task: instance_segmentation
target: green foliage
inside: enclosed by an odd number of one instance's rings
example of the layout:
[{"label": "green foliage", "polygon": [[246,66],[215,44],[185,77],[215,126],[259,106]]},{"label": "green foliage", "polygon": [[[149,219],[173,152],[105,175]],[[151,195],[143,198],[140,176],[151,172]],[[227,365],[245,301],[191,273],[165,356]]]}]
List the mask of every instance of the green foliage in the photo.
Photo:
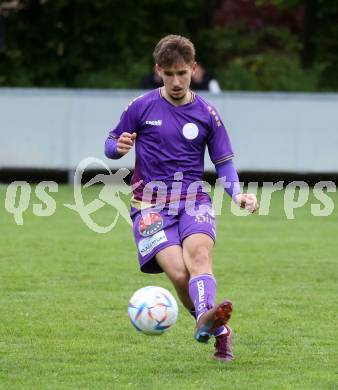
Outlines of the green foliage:
[{"label": "green foliage", "polygon": [[[116,0],[81,0],[37,1],[21,1],[24,7],[6,17],[6,36],[7,48],[0,56],[0,86],[82,87],[97,88],[137,88],[140,78],[152,68],[152,52],[155,44],[163,36],[170,33],[187,35],[194,42],[197,50],[197,58],[208,70],[213,71],[225,89],[312,91],[325,90],[338,90],[338,25],[336,21],[338,13],[338,3],[318,0],[317,23],[313,38],[316,48],[313,66],[304,72],[298,62],[303,49],[303,33],[292,28],[285,19],[284,25],[262,22],[259,27],[251,28],[243,19],[221,26],[213,22],[223,1],[213,0],[206,2],[202,0],[164,0],[159,2],[154,0],[132,1]],[[302,0],[251,0],[258,9],[267,6],[275,7],[280,12],[298,12],[303,5]]]},{"label": "green foliage", "polygon": [[85,73],[81,73],[76,79],[75,84],[78,86],[84,86],[87,88],[106,88],[117,89],[126,88],[126,84],[130,88],[138,88],[140,77],[149,72],[150,66],[146,58],[144,58],[143,61],[136,62],[129,64],[129,68],[127,72],[125,68],[116,66],[116,67],[105,68],[101,70],[93,71]]},{"label": "green foliage", "polygon": [[220,85],[223,90],[246,90],[251,91],[258,90],[258,85],[256,77],[254,73],[249,69],[242,64],[241,61],[233,61],[224,69],[220,69],[216,72]]},{"label": "green foliage", "polygon": [[220,69],[218,73],[220,82],[223,89],[228,90],[241,90],[282,91],[299,91],[308,92],[318,90],[321,72],[322,69],[317,67],[309,70],[305,70],[300,66],[299,59],[293,56],[280,55],[277,51],[249,57],[244,59],[238,58],[232,61],[224,70]]},{"label": "green foliage", "polygon": [[316,37],[317,57],[317,61],[324,64],[324,69],[321,76],[321,85],[327,90],[334,91],[338,91],[338,22],[337,24],[338,16],[338,2],[330,2],[322,0],[318,0],[319,5],[318,14],[318,29]]},{"label": "green foliage", "polygon": [[304,0],[255,0],[255,3],[259,6],[266,5],[270,5],[272,4],[280,8],[281,9],[289,9],[303,4]]},{"label": "green foliage", "polygon": [[302,69],[299,63],[299,59],[297,57],[282,55],[275,53],[270,53],[263,57],[261,65],[257,71],[257,73],[259,80],[259,89],[267,91],[275,90],[288,91],[301,91],[308,92],[317,90],[319,85],[319,73],[316,69],[308,70]]}]

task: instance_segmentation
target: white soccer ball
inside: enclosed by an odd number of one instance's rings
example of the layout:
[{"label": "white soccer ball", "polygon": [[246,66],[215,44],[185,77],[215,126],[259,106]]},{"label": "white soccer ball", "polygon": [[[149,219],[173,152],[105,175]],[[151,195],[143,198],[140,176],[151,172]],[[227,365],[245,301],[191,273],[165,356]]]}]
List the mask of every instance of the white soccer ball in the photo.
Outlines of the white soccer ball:
[{"label": "white soccer ball", "polygon": [[147,286],[136,291],[130,299],[128,307],[128,315],[133,326],[139,331],[148,335],[160,335],[166,331],[174,325],[177,319],[178,313],[178,308],[176,300],[169,291],[161,287],[151,286]]}]

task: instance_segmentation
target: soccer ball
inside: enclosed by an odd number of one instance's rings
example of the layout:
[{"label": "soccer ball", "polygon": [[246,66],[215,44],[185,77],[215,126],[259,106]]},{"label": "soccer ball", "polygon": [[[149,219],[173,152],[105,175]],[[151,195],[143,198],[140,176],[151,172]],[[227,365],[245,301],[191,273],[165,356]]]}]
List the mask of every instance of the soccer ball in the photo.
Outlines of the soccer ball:
[{"label": "soccer ball", "polygon": [[147,286],[136,291],[130,299],[128,307],[128,315],[133,326],[139,331],[148,335],[160,335],[162,334],[175,324],[178,314],[178,307],[175,299],[171,293],[162,287],[151,286]]}]

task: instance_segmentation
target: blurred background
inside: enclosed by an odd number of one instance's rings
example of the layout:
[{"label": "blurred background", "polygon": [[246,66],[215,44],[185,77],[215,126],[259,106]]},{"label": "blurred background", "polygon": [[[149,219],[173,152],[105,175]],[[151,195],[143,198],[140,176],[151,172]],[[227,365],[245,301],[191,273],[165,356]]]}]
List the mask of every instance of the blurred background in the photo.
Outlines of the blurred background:
[{"label": "blurred background", "polygon": [[152,68],[152,51],[158,39],[169,33],[187,35],[194,43],[197,50],[197,59],[210,71],[216,75],[223,90],[294,91],[338,91],[338,2],[333,0],[151,0],[134,1],[130,0],[57,0],[18,0],[13,1],[1,1],[0,10],[0,85],[22,87],[121,88],[138,88],[140,78]]},{"label": "blurred background", "polygon": [[[0,2],[0,179],[7,180],[15,177],[13,169],[55,170],[63,173],[75,168],[80,159],[92,155],[103,159],[103,143],[108,130],[115,125],[125,105],[142,91],[155,87],[159,81],[153,78],[153,49],[159,39],[169,33],[186,35],[194,42],[201,67],[200,78],[194,81],[193,88],[201,91],[219,110],[229,131],[239,158],[237,162],[240,172],[278,172],[304,174],[325,173],[334,176],[338,171],[338,113],[337,105],[338,75],[338,2],[331,0],[164,0],[160,1],[84,0],[13,0]],[[121,165],[133,167],[133,155]],[[207,160],[207,169],[213,169]]]}]

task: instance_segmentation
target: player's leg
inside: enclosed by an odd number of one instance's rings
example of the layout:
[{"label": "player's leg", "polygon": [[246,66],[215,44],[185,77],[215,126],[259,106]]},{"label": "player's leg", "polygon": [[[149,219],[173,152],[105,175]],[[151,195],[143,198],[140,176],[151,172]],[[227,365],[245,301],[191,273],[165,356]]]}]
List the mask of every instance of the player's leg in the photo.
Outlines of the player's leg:
[{"label": "player's leg", "polygon": [[195,302],[195,308],[197,320],[196,332],[195,337],[197,341],[203,342],[207,342],[214,333],[217,336],[226,333],[226,328],[223,327],[230,317],[232,309],[231,301],[225,300],[220,304],[215,306],[216,288],[216,281],[212,273],[212,251],[214,243],[212,238],[208,235],[203,233],[195,233],[185,238],[183,242],[183,256],[185,264],[191,276],[189,283],[189,293],[192,301]]},{"label": "player's leg", "polygon": [[191,313],[194,317],[194,306],[190,299],[188,290],[189,274],[184,264],[182,252],[181,242],[178,231],[178,220],[177,216],[168,215],[165,210],[157,211],[153,209],[146,210],[142,212],[136,208],[132,208],[131,216],[133,223],[133,230],[135,242],[138,250],[138,254],[141,270],[146,273],[156,273],[165,272],[173,284],[182,303]]},{"label": "player's leg", "polygon": [[214,334],[217,338],[216,352],[215,357],[227,361],[233,358],[231,350],[231,335],[230,328],[223,326],[230,317],[232,309],[232,305],[230,301],[226,300],[215,306],[216,287],[216,281],[213,275],[212,268],[212,253],[214,242],[216,238],[216,226],[214,213],[210,202],[197,202],[196,206],[199,207],[203,204],[203,208],[199,208],[200,212],[191,213],[188,206],[185,207],[185,211],[180,214],[179,231],[183,247],[183,257],[187,268],[191,276],[189,283],[189,290],[190,296],[195,305],[196,314],[199,316],[196,326],[195,337],[197,341],[206,342]]},{"label": "player's leg", "polygon": [[191,313],[194,312],[194,305],[191,300],[189,294],[189,282],[190,276],[183,259],[182,247],[178,245],[174,245],[163,249],[156,254],[156,260],[159,265],[166,274],[174,286],[178,296],[182,303]]},{"label": "player's leg", "polygon": [[229,303],[225,304],[218,308],[218,313],[211,311],[215,306],[216,288],[216,281],[212,272],[212,253],[214,242],[212,238],[208,235],[203,233],[196,233],[190,235],[183,240],[183,256],[185,264],[191,276],[189,283],[189,291],[191,299],[195,304],[197,324],[208,326],[211,319],[210,314],[221,316],[212,325],[209,336],[229,318],[232,307]]}]

